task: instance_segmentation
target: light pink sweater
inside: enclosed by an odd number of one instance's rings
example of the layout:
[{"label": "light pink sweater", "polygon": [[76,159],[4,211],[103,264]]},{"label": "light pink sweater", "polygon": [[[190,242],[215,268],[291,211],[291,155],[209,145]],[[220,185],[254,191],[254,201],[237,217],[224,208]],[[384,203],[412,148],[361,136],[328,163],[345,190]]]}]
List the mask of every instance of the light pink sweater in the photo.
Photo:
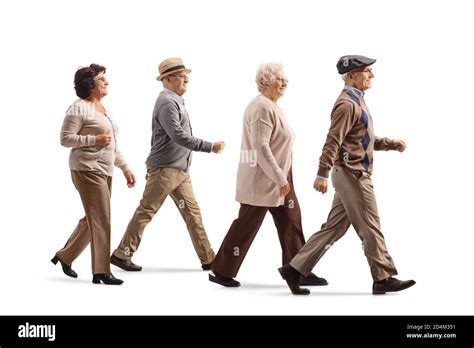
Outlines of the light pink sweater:
[{"label": "light pink sweater", "polygon": [[277,207],[284,204],[284,197],[280,197],[279,192],[280,187],[286,185],[288,173],[292,163],[292,150],[295,136],[282,110],[274,103],[262,94],[253,99],[247,107],[244,113],[241,152],[237,175],[236,200],[241,203],[257,206]]},{"label": "light pink sweater", "polygon": [[[97,171],[109,176],[113,175],[114,165],[125,171],[128,167],[123,158],[117,146],[117,139],[118,127],[115,121],[108,115],[97,111],[92,103],[79,99],[72,104],[68,109],[65,116],[62,127],[60,137],[61,144],[66,147],[72,148],[69,159],[69,165],[71,170],[84,171]],[[108,133],[112,135],[112,143],[106,147],[96,145],[96,135]]]}]

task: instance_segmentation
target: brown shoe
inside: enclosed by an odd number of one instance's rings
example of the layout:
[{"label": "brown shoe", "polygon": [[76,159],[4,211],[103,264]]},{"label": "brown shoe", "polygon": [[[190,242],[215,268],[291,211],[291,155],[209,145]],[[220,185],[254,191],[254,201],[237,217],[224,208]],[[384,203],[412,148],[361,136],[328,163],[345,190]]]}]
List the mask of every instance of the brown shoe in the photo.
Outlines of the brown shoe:
[{"label": "brown shoe", "polygon": [[373,284],[373,294],[384,294],[387,292],[395,292],[403,290],[408,288],[416,284],[417,283],[413,280],[402,281],[392,277],[390,277],[381,281],[375,282]]},{"label": "brown shoe", "polygon": [[130,260],[124,260],[119,258],[114,255],[112,255],[110,259],[110,263],[126,271],[141,271],[142,267],[135,264]]},{"label": "brown shoe", "polygon": [[310,294],[310,293],[309,289],[304,288],[300,288],[298,284],[301,278],[301,274],[295,269],[288,264],[278,269],[282,277],[287,283],[292,293],[296,295],[306,295]]}]

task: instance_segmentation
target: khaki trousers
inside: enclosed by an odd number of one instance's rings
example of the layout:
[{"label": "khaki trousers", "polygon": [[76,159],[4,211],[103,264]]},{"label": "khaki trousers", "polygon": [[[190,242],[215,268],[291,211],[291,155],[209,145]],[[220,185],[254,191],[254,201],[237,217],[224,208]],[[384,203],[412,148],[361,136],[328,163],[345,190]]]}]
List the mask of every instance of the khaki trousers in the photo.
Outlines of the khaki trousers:
[{"label": "khaki trousers", "polygon": [[202,264],[208,264],[212,262],[215,256],[210,244],[202,222],[201,213],[193,192],[191,180],[188,172],[182,170],[171,168],[149,168],[146,186],[141,201],[128,225],[128,226],[118,248],[114,251],[114,255],[125,260],[131,260],[139,246],[144,232],[144,229],[161,207],[167,196],[170,195],[178,208],[185,222],[195,250]]},{"label": "khaki trousers", "polygon": [[86,216],[81,219],[64,247],[55,254],[65,263],[69,265],[78,257],[90,242],[91,246],[92,262],[92,270],[93,274],[110,273],[110,235],[111,231],[110,216],[110,202],[112,182],[112,177],[103,174],[98,172],[91,172],[71,170],[72,181],[80,195]]},{"label": "khaki trousers", "polygon": [[373,187],[370,177],[367,173],[355,171],[335,166],[332,172],[332,181],[336,192],[334,198],[331,210],[326,223],[322,225],[321,230],[311,236],[309,240],[292,260],[289,264],[304,276],[308,275],[332,244],[342,237],[352,224],[362,242],[364,252],[369,264],[373,280],[378,281],[397,274],[397,271],[392,259],[387,250],[381,229]]}]

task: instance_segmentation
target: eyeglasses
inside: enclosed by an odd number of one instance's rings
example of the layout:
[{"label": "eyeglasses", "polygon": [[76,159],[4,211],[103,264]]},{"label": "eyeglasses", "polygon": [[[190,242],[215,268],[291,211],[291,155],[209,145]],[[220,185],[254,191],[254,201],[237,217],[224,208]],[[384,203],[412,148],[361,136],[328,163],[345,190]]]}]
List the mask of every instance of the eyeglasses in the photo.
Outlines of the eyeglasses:
[{"label": "eyeglasses", "polygon": [[174,77],[183,78],[184,81],[188,81],[189,79],[188,75],[169,75],[169,77]]},{"label": "eyeglasses", "polygon": [[276,81],[283,83],[288,84],[289,80],[286,78],[276,78]]},{"label": "eyeglasses", "polygon": [[352,71],[355,73],[359,72],[360,73],[364,72],[366,73],[373,74],[373,72],[371,68],[370,69],[366,69],[358,71]]}]

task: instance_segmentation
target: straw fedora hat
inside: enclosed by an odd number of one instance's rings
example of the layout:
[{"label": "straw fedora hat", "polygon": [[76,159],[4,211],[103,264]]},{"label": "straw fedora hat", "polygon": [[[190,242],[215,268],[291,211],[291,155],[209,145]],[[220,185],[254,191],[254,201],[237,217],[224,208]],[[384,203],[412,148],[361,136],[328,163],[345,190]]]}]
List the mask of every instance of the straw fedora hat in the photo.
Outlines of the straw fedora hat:
[{"label": "straw fedora hat", "polygon": [[191,71],[190,69],[186,69],[181,59],[179,58],[169,58],[161,62],[158,67],[160,75],[156,78],[159,82],[160,81],[164,78],[169,75],[177,72],[184,71],[189,74]]}]

